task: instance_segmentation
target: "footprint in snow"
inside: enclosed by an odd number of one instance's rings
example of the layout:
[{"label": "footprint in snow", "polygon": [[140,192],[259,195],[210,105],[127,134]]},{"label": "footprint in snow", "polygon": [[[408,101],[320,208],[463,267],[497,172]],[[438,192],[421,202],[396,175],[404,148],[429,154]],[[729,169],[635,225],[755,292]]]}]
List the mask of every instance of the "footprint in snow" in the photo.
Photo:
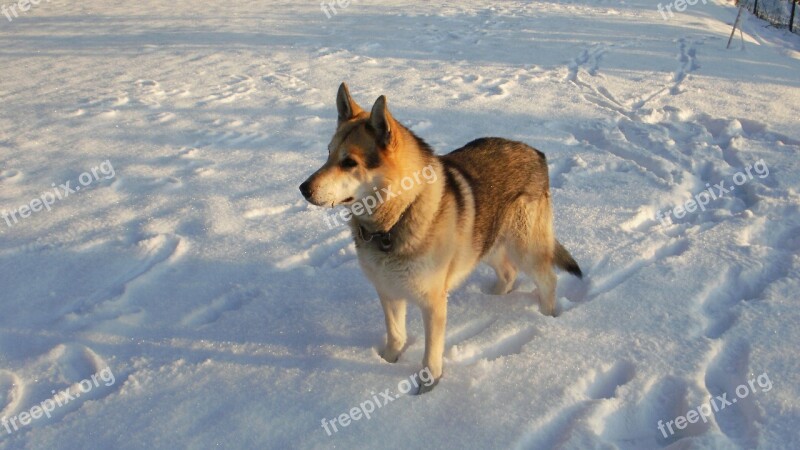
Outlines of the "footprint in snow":
[{"label": "footprint in snow", "polygon": [[469,365],[482,360],[493,361],[500,358],[516,355],[522,353],[524,347],[535,339],[538,335],[537,329],[529,324],[519,324],[503,325],[493,320],[485,323],[478,322],[472,325],[477,328],[471,330],[467,328],[463,329],[460,336],[456,334],[450,336],[459,338],[470,336],[454,344],[447,353],[448,359],[458,364]]},{"label": "footprint in snow", "polygon": [[181,322],[181,326],[199,328],[211,324],[219,320],[225,315],[234,313],[249,304],[249,303],[263,295],[261,291],[253,288],[236,288],[212,300],[207,304],[196,309],[186,316]]}]

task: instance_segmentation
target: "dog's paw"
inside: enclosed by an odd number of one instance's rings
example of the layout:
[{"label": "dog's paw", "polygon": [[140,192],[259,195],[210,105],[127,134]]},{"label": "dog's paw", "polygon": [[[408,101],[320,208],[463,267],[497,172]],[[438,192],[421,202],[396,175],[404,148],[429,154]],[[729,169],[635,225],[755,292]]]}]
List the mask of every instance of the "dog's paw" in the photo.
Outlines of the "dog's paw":
[{"label": "dog's paw", "polygon": [[427,384],[421,384],[418,389],[416,395],[422,395],[431,391],[438,385],[440,379],[436,379],[433,383]]},{"label": "dog's paw", "polygon": [[398,361],[401,351],[396,350],[385,347],[378,354],[386,361],[390,363],[395,363]]},{"label": "dog's paw", "polygon": [[549,306],[540,305],[540,311],[543,315],[551,317],[557,317],[557,311],[555,305]]},{"label": "dog's paw", "polygon": [[514,284],[513,282],[509,283],[505,281],[498,279],[491,289],[490,292],[491,295],[503,295],[507,294],[513,290]]}]

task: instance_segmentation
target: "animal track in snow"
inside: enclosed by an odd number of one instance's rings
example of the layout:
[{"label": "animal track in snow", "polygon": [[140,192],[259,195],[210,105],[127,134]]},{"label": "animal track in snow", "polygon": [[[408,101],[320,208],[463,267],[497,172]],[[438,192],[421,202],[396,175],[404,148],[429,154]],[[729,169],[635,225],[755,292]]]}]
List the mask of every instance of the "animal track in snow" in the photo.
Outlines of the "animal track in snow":
[{"label": "animal track in snow", "polygon": [[132,284],[149,276],[157,266],[183,253],[179,249],[181,242],[180,237],[168,235],[157,235],[152,237],[140,240],[137,244],[141,259],[127,271],[120,275],[109,284],[100,288],[91,295],[70,306],[63,318],[70,327],[84,327],[95,324],[99,321],[115,319],[128,314],[135,314],[139,311],[125,306],[125,293]]},{"label": "animal track in snow", "polygon": [[[702,294],[700,301],[706,324],[705,336],[711,339],[718,339],[731,328],[737,321],[743,302],[755,301],[763,299],[766,291],[774,283],[787,277],[792,269],[792,259],[794,254],[800,247],[800,227],[790,224],[772,225],[768,219],[763,218],[754,226],[762,228],[749,238],[749,246],[767,246],[775,255],[764,263],[745,267],[732,267]],[[764,241],[760,240],[761,236],[765,236]]]},{"label": "animal track in snow", "polygon": [[609,399],[615,397],[617,388],[630,382],[634,377],[636,372],[634,367],[630,362],[624,361],[620,361],[598,374],[588,388],[586,394],[590,398],[595,400],[604,399]]},{"label": "animal track in snow", "polygon": [[309,90],[308,84],[302,79],[288,73],[273,72],[262,77],[263,81],[269,84],[272,89],[279,89],[293,95],[297,95]]},{"label": "animal track in snow", "polygon": [[682,430],[678,429],[673,425],[674,435],[667,434],[666,439],[657,426],[660,421],[667,422],[685,414],[692,406],[688,400],[689,387],[686,382],[676,377],[669,376],[658,380],[650,380],[646,385],[643,392],[607,408],[599,407],[588,420],[594,433],[603,441],[610,443],[622,450],[637,450],[651,448],[665,447],[685,437],[701,435],[708,431],[710,425],[701,421],[691,424]]},{"label": "animal track in snow", "polygon": [[607,52],[608,47],[604,45],[598,44],[582,51],[579,56],[573,59],[568,66],[568,74],[566,80],[579,85],[586,85],[580,79],[579,75],[582,68],[584,72],[593,77],[598,76],[599,67],[602,56]]},{"label": "animal track in snow", "polygon": [[[124,382],[120,374],[113,371],[105,360],[90,348],[82,344],[60,344],[38,358],[29,370],[33,372],[32,376],[40,380],[38,384],[30,386],[30,393],[26,396],[24,409],[28,410],[33,406],[49,399],[58,405],[62,401],[61,405],[55,408],[50,417],[42,417],[32,422],[31,427],[47,426],[60,420],[66,415],[81,408],[86,401],[92,400],[96,401],[111,394]],[[73,397],[67,400],[61,393],[68,392]],[[91,388],[87,389],[85,379],[91,384]],[[59,400],[55,401],[57,395]]]},{"label": "animal track in snow", "polygon": [[7,370],[0,370],[0,418],[13,416],[17,411],[24,393],[24,386],[23,382],[19,376],[12,372]]},{"label": "animal track in snow", "polygon": [[19,182],[23,178],[22,174],[19,170],[13,169],[9,169],[0,171],[0,183],[15,183]]},{"label": "animal track in snow", "polygon": [[608,152],[640,168],[642,172],[650,173],[662,182],[671,183],[674,179],[673,172],[677,170],[676,165],[659,154],[650,154],[639,151],[625,136],[617,126],[606,122],[596,122],[578,126],[570,131],[576,139],[603,151]]},{"label": "animal track in snow", "polygon": [[163,90],[158,82],[154,80],[145,79],[141,79],[134,82],[133,92],[131,94],[136,103],[153,108],[157,108],[161,106],[161,102],[167,97],[167,93]]},{"label": "animal track in snow", "polygon": [[554,188],[562,188],[565,179],[565,175],[569,174],[574,168],[579,167],[583,168],[586,167],[586,163],[578,156],[574,156],[571,158],[560,158],[550,163],[549,173],[550,179],[550,186]]},{"label": "animal track in snow", "polygon": [[241,287],[230,291],[214,299],[207,305],[197,308],[184,318],[181,322],[182,326],[195,327],[199,327],[211,324],[221,319],[224,315],[229,314],[242,308],[255,299],[263,295],[258,289],[246,289]]},{"label": "animal track in snow", "polygon": [[472,338],[483,332],[496,322],[497,319],[492,317],[472,321],[456,327],[448,327],[446,339],[446,346],[450,346]]},{"label": "animal track in snow", "polygon": [[679,257],[689,249],[689,241],[686,239],[678,239],[676,240],[671,240],[657,247],[653,247],[641,258],[633,261],[626,266],[616,270],[609,274],[601,277],[597,281],[593,281],[593,285],[587,296],[594,297],[610,291],[629,279],[645,267],[672,257]]},{"label": "animal track in snow", "polygon": [[[671,192],[648,205],[641,207],[635,215],[622,225],[626,231],[647,232],[663,226],[655,216],[657,210],[666,211],[722,181],[728,188],[732,187],[732,176],[754,162],[742,148],[770,146],[777,140],[788,146],[800,146],[800,142],[786,136],[769,131],[767,126],[758,122],[745,119],[716,118],[703,113],[697,114],[672,107],[650,110],[646,116],[626,113],[612,121],[601,121],[582,125],[568,130],[576,140],[602,151],[607,151],[651,177],[657,186],[670,185]],[[754,173],[754,179],[732,189],[721,198],[713,199],[705,208],[679,218],[671,216],[671,223],[678,226],[666,232],[675,237],[688,228],[713,226],[729,215],[754,209],[767,190],[775,187],[775,179],[768,177],[762,178]],[[554,176],[554,185],[559,186],[560,180]]]},{"label": "animal track in snow", "polygon": [[216,87],[216,92],[205,97],[202,101],[198,103],[198,106],[204,106],[218,104],[228,104],[247,97],[255,88],[255,83],[253,79],[246,75],[231,75],[225,83]]},{"label": "animal track in snow", "polygon": [[276,264],[276,268],[286,270],[298,267],[304,265],[308,265],[313,267],[334,268],[338,267],[348,262],[356,259],[355,247],[351,237],[352,235],[349,227],[342,226],[340,229],[335,231],[325,239],[320,242],[313,243],[310,247],[301,252],[283,259]]},{"label": "animal track in snow", "polygon": [[[593,371],[565,390],[566,404],[552,412],[535,425],[534,429],[522,437],[516,448],[548,449],[553,448],[576,448],[581,446],[580,442],[574,442],[570,440],[585,433],[598,435],[604,432],[602,425],[598,426],[619,403],[617,396],[619,388],[628,384],[635,377],[635,370],[632,364],[626,361],[621,361],[600,371]],[[594,442],[603,441],[597,436]]]},{"label": "animal track in snow", "polygon": [[[713,356],[706,370],[705,383],[708,392],[717,406],[718,411],[714,410],[714,418],[720,429],[724,434],[743,448],[754,448],[758,445],[760,431],[756,423],[763,419],[763,415],[756,402],[760,391],[750,392],[748,396],[739,399],[736,393],[736,388],[741,385],[747,385],[749,380],[756,376],[748,377],[748,373],[750,362],[750,346],[740,338],[723,344],[717,341],[715,348],[719,350]],[[724,402],[719,398],[723,397],[731,403],[722,408]],[[755,389],[759,389],[759,385],[755,384]]]},{"label": "animal track in snow", "polygon": [[582,426],[582,423],[591,412],[591,406],[584,402],[580,402],[562,408],[546,416],[543,421],[535,424],[533,430],[522,436],[515,448],[520,449],[551,449],[570,448],[569,441],[572,436],[579,434],[575,431]]},{"label": "animal track in snow", "polygon": [[[668,93],[675,95],[682,93],[681,85],[687,79],[688,75],[700,67],[697,61],[697,46],[702,44],[706,39],[691,40],[686,38],[682,38],[678,41],[678,59],[679,67],[673,75],[671,81],[671,85],[664,85],[651,92],[641,95],[634,99],[622,101],[612,94],[607,88],[596,82],[594,78],[598,78],[600,59],[612,47],[599,44],[585,50],[568,65],[568,73],[565,79],[587,92],[583,95],[586,100],[601,108],[628,118],[635,121],[644,111],[646,105]],[[581,71],[590,75],[593,79],[582,80],[580,76]]]},{"label": "animal track in snow", "polygon": [[697,62],[696,53],[696,46],[699,41],[689,41],[685,38],[678,39],[680,53],[678,58],[680,63],[680,66],[673,78],[675,84],[670,88],[670,92],[673,96],[684,92],[679,88],[688,75],[696,70],[700,67]]},{"label": "animal track in snow", "polygon": [[455,362],[468,365],[483,359],[490,361],[503,357],[521,353],[524,346],[534,340],[538,333],[535,328],[527,324],[521,324],[500,326],[495,322],[490,322],[483,331],[451,347],[448,353],[448,357]]},{"label": "animal track in snow", "polygon": [[103,359],[91,349],[83,345],[77,344],[60,344],[49,352],[47,358],[52,360],[55,364],[61,380],[71,384],[79,382],[90,377],[107,366]]},{"label": "animal track in snow", "polygon": [[509,94],[510,90],[516,83],[512,80],[502,78],[486,79],[480,75],[472,74],[464,75],[449,75],[442,77],[439,81],[444,84],[448,85],[453,92],[460,92],[453,95],[460,100],[465,100],[473,98],[477,96],[482,97],[504,98]]},{"label": "animal track in snow", "polygon": [[98,117],[111,116],[116,115],[116,110],[130,103],[130,97],[124,93],[113,93],[115,94],[102,95],[98,98],[86,98],[79,100],[76,108],[68,113],[68,116],[75,117],[89,115]]},{"label": "animal track in snow", "polygon": [[183,165],[180,175],[184,176],[188,175],[192,175],[206,176],[215,174],[215,170],[211,168],[215,163],[211,160],[199,157],[200,150],[195,148],[182,148],[178,155],[178,161]]}]

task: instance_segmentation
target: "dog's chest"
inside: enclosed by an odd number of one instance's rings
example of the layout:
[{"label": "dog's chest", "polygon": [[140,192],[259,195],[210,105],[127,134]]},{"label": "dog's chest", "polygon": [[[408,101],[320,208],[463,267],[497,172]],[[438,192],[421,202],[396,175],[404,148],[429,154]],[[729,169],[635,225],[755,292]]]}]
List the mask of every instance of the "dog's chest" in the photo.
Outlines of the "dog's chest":
[{"label": "dog's chest", "polygon": [[373,248],[358,248],[357,252],[360,264],[365,274],[378,290],[400,298],[405,298],[413,301],[425,292],[429,292],[432,287],[441,283],[441,274],[437,273],[437,264],[432,258],[423,256],[415,258],[402,257],[391,253],[383,252]]}]

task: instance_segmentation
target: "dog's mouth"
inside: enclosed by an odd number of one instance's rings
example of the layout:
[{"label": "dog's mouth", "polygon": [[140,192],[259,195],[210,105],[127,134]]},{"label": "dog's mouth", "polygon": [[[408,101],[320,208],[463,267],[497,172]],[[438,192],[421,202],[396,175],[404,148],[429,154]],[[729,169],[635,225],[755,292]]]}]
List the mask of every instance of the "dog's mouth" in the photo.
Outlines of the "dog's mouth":
[{"label": "dog's mouth", "polygon": [[[354,197],[349,197],[341,201],[332,201],[325,203],[324,204],[326,206],[331,207],[329,208],[334,208],[337,206],[343,205],[347,205],[351,204],[354,200]],[[318,204],[318,206],[322,206],[324,205],[322,204]]]}]

